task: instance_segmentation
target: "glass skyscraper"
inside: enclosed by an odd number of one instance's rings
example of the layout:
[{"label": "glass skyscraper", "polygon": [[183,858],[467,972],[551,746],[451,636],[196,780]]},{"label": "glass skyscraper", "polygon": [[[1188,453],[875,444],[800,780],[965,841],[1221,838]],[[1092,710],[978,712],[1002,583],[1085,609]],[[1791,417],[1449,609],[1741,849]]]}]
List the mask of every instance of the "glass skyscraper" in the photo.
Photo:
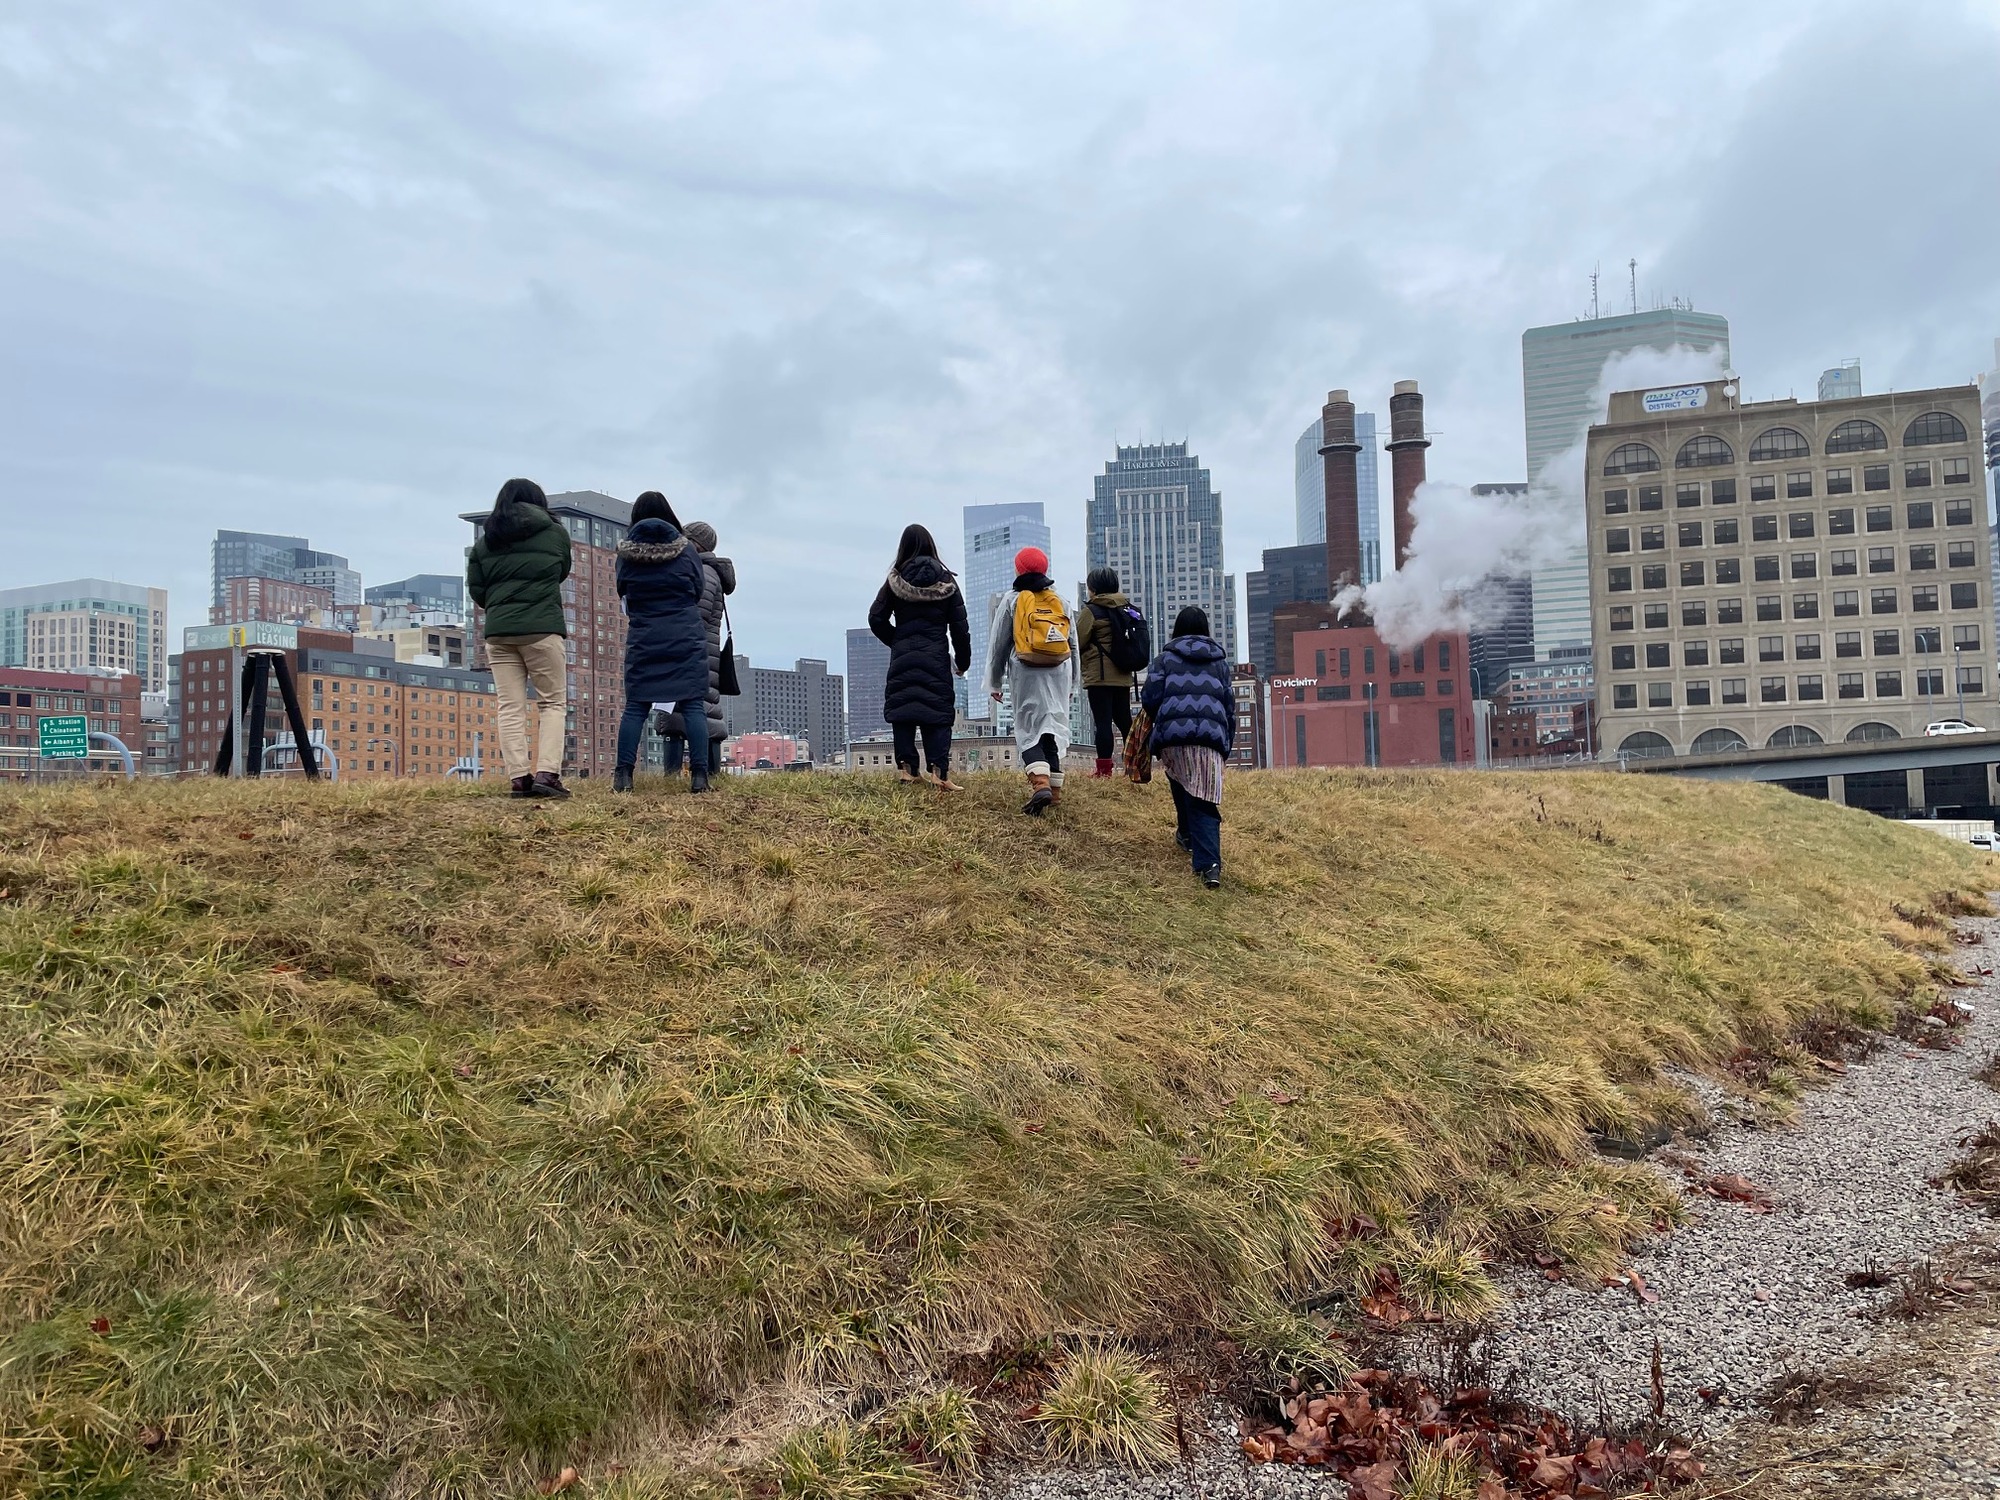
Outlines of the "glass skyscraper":
[{"label": "glass skyscraper", "polygon": [[972,654],[966,717],[977,720],[991,719],[994,706],[982,688],[991,615],[996,597],[1011,589],[1014,577],[1013,558],[1019,549],[1032,545],[1052,554],[1052,539],[1040,501],[964,506],[964,570],[960,581],[966,602]]},{"label": "glass skyscraper", "polygon": [[[1605,363],[1615,356],[1646,348],[1665,352],[1677,346],[1717,351],[1725,368],[1730,355],[1728,321],[1720,315],[1668,308],[1526,329],[1522,337],[1527,474],[1530,487],[1541,485],[1548,464],[1567,454],[1581,463],[1582,442],[1590,425],[1605,420],[1604,407],[1595,399]],[[1546,661],[1560,647],[1587,647],[1591,640],[1589,587],[1582,514],[1576,516],[1574,549],[1561,561],[1535,571],[1532,578],[1535,658]],[[1559,488],[1582,505],[1585,477],[1579,472],[1561,477]]]},{"label": "glass skyscraper", "polygon": [[850,741],[878,737],[889,733],[890,727],[883,711],[891,650],[867,628],[850,628],[846,633],[846,659],[847,733]]},{"label": "glass skyscraper", "polygon": [[[1382,536],[1384,531],[1379,485],[1379,456],[1374,413],[1356,412],[1356,441],[1362,446],[1356,456],[1358,508],[1364,583],[1378,582],[1382,575]],[[1325,542],[1325,504],[1324,461],[1318,450],[1323,442],[1321,418],[1314,418],[1295,444],[1295,483],[1296,543],[1302,545]]]},{"label": "glass skyscraper", "polygon": [[1236,660],[1236,617],[1234,577],[1225,573],[1219,493],[1213,491],[1209,474],[1182,442],[1117,448],[1115,457],[1095,479],[1095,492],[1087,507],[1086,551],[1087,567],[1109,566],[1118,572],[1123,589],[1148,616],[1156,644],[1168,639],[1175,614],[1184,606],[1197,605],[1207,613],[1213,637],[1223,646],[1231,662]]}]

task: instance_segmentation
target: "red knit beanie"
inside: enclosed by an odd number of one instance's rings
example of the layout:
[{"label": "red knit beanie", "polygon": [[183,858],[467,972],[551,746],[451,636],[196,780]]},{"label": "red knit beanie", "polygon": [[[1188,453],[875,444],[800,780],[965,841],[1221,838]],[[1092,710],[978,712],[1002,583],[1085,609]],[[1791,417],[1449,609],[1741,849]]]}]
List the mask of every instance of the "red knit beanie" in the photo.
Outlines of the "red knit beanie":
[{"label": "red knit beanie", "polygon": [[1047,554],[1037,547],[1029,546],[1019,550],[1014,559],[1014,566],[1017,576],[1028,574],[1048,574],[1049,560]]}]

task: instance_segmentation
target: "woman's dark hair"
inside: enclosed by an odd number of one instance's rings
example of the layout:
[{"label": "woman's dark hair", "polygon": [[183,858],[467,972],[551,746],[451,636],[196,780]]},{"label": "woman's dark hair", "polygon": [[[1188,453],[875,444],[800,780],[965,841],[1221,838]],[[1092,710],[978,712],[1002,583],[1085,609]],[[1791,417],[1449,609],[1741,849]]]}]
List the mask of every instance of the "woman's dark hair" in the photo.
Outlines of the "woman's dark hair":
[{"label": "woman's dark hair", "polygon": [[1115,569],[1107,567],[1101,567],[1090,570],[1086,579],[1086,586],[1092,595],[1118,592],[1120,586],[1119,577]]},{"label": "woman's dark hair", "polygon": [[1210,622],[1204,611],[1198,607],[1190,605],[1182,608],[1174,619],[1173,634],[1175,638],[1187,636],[1208,636],[1210,632]]},{"label": "woman's dark hair", "polygon": [[517,477],[508,480],[499,489],[493,506],[481,527],[490,544],[519,536],[524,532],[520,508],[531,505],[547,511],[547,498],[541,487],[532,480]]},{"label": "woman's dark hair", "polygon": [[918,524],[910,524],[905,527],[900,539],[895,565],[898,569],[912,558],[919,557],[937,558],[939,554],[934,538],[925,526]]},{"label": "woman's dark hair", "polygon": [[640,494],[634,501],[630,520],[633,525],[645,520],[664,520],[678,530],[682,529],[679,519],[664,495],[657,491],[648,491]]}]

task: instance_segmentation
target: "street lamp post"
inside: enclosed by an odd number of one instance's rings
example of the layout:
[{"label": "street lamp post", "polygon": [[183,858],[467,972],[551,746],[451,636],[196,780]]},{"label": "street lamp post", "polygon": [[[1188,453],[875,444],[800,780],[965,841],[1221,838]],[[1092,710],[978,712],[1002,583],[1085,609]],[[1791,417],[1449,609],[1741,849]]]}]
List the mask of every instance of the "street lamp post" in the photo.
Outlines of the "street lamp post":
[{"label": "street lamp post", "polygon": [[1963,678],[1959,667],[1959,655],[1964,648],[1963,642],[1954,641],[1953,671],[1954,679],[1957,689],[1958,719],[1961,724],[1965,722]]}]

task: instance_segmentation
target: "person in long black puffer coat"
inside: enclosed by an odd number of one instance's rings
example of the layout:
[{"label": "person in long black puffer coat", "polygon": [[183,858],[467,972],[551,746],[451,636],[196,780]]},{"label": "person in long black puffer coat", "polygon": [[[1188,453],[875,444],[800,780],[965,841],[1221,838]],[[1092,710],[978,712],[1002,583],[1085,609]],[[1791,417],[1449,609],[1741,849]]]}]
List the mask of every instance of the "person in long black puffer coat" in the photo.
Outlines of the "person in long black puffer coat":
[{"label": "person in long black puffer coat", "polygon": [[648,491],[634,501],[630,529],[617,549],[616,586],[627,616],[624,673],[625,705],[619,728],[613,790],[629,792],[645,725],[654,701],[671,702],[682,711],[688,743],[692,792],[708,790],[706,693],[709,667],[706,628],[699,608],[705,573],[694,545],[682,535],[669,503],[657,491]]},{"label": "person in long black puffer coat", "polygon": [[[720,775],[723,746],[729,730],[721,701],[721,659],[727,639],[725,631],[725,597],[735,591],[737,580],[732,559],[717,555],[718,537],[714,527],[705,521],[687,523],[683,534],[698,551],[703,568],[704,580],[700,608],[707,631],[709,658],[709,676],[706,700],[708,725],[708,773],[711,778]],[[679,775],[685,748],[685,728],[681,713],[656,705],[655,730],[666,739],[666,771],[670,777]]]},{"label": "person in long black puffer coat", "polygon": [[936,544],[926,527],[912,523],[902,534],[896,561],[868,613],[870,631],[891,650],[883,710],[894,734],[894,757],[901,780],[920,781],[917,742],[921,732],[924,757],[939,789],[959,791],[949,778],[951,735],[956,706],[952,678],[969,670],[971,652],[966,604],[955,578],[938,557]]}]

